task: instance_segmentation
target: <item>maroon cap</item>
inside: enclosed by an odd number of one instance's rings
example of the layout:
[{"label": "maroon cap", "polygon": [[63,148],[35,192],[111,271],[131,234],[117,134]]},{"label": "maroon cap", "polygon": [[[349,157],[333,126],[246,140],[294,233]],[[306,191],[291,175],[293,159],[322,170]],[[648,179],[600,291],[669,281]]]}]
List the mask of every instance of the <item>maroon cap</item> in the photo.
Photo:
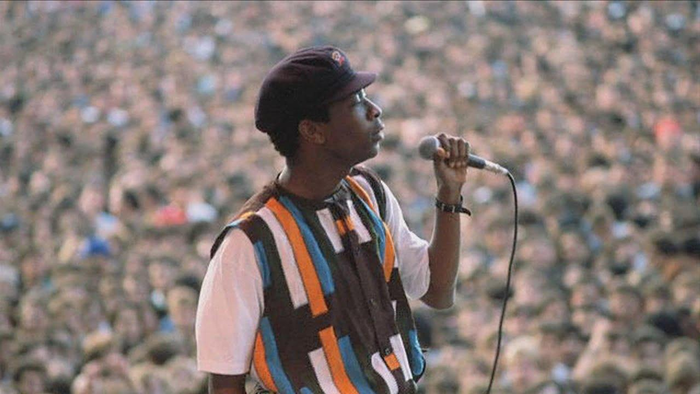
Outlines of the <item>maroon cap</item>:
[{"label": "maroon cap", "polygon": [[355,72],[351,67],[346,55],[340,49],[330,46],[318,46],[299,50],[283,59],[271,69],[265,78],[260,89],[255,111],[255,127],[264,132],[270,132],[283,122],[287,122],[294,119],[300,112],[342,99],[374,82],[378,74],[367,72]]}]

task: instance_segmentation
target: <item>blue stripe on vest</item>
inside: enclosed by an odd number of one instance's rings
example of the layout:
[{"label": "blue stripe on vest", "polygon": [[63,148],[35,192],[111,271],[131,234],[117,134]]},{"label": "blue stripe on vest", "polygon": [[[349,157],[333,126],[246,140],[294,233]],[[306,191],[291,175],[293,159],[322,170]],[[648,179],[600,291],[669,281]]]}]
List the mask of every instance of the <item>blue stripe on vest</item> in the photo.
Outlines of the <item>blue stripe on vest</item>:
[{"label": "blue stripe on vest", "polygon": [[338,340],[338,342],[341,354],[348,376],[360,394],[374,394],[374,391],[370,387],[365,377],[351,344],[350,340],[348,336],[344,336]]},{"label": "blue stripe on vest", "polygon": [[384,226],[381,221],[376,215],[374,211],[361,197],[357,199],[362,203],[365,210],[370,218],[372,222],[373,227],[377,235],[378,245],[378,249],[380,261],[384,261],[385,251],[385,237]]},{"label": "blue stripe on vest", "polygon": [[323,255],[317,242],[310,228],[303,218],[302,214],[290,199],[282,195],[279,200],[290,212],[294,218],[300,230],[306,246],[314,265],[322,287],[324,295],[328,295],[334,292],[334,284],[328,263]]},{"label": "blue stripe on vest", "polygon": [[279,355],[275,338],[268,317],[263,317],[260,322],[260,330],[265,350],[266,359],[271,376],[279,392],[283,394],[294,394],[294,391],[290,381],[284,371]]},{"label": "blue stripe on vest", "polygon": [[304,387],[300,389],[300,393],[303,394],[313,394],[313,392],[309,389],[306,387]]},{"label": "blue stripe on vest", "polygon": [[418,339],[417,330],[409,330],[408,334],[410,346],[410,352],[409,356],[410,360],[410,364],[413,376],[420,376],[424,371],[425,366],[425,362],[423,358],[422,353]]},{"label": "blue stripe on vest", "polygon": [[258,241],[254,244],[254,248],[256,253],[258,265],[260,269],[261,275],[263,282],[263,287],[265,288],[269,287],[271,283],[270,272],[267,260],[266,253],[262,241]]},{"label": "blue stripe on vest", "polygon": [[225,226],[227,228],[232,228],[237,226],[246,218],[239,218],[235,220],[234,220]]}]

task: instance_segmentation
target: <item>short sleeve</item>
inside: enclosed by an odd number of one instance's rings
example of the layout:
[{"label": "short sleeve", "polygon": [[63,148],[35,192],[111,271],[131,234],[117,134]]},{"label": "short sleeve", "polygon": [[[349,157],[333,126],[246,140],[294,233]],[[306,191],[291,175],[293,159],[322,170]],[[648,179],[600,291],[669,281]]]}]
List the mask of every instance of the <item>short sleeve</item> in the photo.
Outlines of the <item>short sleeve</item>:
[{"label": "short sleeve", "polygon": [[196,317],[195,330],[197,346],[197,362],[199,371],[228,375],[246,374],[250,368],[256,332],[263,309],[263,298],[262,281],[257,265],[253,246],[246,235],[240,229],[233,229],[228,234],[210,262],[201,288]]},{"label": "short sleeve", "polygon": [[396,198],[387,186],[382,182],[386,198],[386,216],[385,220],[391,232],[394,242],[397,258],[398,267],[406,294],[412,299],[419,299],[424,296],[428,289],[430,281],[430,275],[428,249],[429,243],[418,236],[409,229],[404,219],[401,208]]}]

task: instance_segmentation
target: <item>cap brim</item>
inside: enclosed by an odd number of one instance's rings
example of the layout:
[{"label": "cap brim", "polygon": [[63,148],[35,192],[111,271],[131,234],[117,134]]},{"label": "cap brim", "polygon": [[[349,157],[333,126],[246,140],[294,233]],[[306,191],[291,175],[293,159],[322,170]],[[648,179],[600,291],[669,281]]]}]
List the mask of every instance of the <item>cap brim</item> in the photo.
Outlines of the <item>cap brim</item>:
[{"label": "cap brim", "polygon": [[324,104],[330,103],[336,101],[341,100],[362,89],[370,85],[376,80],[377,74],[370,72],[356,72],[354,77],[345,85],[335,92],[332,96],[325,100],[324,99]]}]

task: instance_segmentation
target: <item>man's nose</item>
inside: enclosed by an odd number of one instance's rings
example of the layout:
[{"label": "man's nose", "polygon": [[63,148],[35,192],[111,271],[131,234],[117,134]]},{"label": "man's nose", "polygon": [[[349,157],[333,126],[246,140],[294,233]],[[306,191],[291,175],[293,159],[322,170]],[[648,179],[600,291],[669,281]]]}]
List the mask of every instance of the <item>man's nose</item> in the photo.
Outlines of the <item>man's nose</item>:
[{"label": "man's nose", "polygon": [[368,112],[371,120],[372,119],[379,118],[382,114],[382,110],[377,104],[372,101],[368,99],[367,99],[369,106],[369,110]]}]

